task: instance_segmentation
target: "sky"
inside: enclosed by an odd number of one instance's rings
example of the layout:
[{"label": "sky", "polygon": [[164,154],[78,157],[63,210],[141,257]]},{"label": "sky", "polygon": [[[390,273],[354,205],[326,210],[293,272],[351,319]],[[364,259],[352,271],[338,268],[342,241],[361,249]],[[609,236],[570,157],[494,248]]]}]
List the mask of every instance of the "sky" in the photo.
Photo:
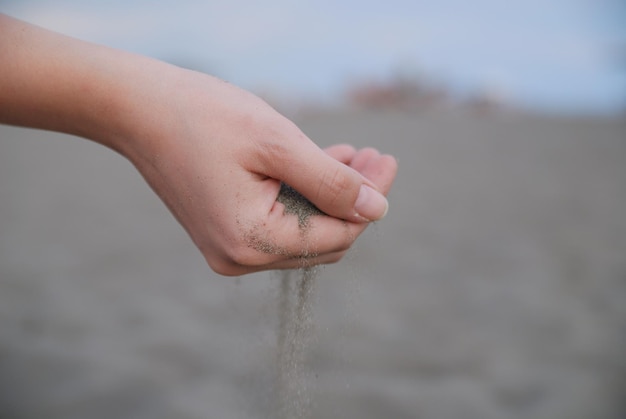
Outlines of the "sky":
[{"label": "sky", "polygon": [[269,91],[291,99],[332,100],[340,98],[347,86],[369,80],[383,81],[399,74],[446,87],[460,98],[485,90],[497,93],[512,102],[532,109],[564,113],[611,113],[626,110],[626,0],[387,0],[383,2],[364,0],[240,0],[218,1],[184,0],[0,0],[0,12],[82,39],[132,51],[205,71],[256,92]]}]

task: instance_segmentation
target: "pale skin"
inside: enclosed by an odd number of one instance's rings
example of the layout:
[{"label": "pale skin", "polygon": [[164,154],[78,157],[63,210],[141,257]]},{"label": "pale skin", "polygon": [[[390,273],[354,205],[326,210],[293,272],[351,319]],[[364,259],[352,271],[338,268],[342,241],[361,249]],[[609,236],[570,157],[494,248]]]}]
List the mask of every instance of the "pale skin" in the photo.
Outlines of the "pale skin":
[{"label": "pale skin", "polygon": [[[145,57],[85,42],[43,29],[0,14],[0,123],[58,131],[84,137],[117,151],[133,164],[186,230],[213,270],[222,275],[239,275],[262,270],[298,268],[307,265],[334,263],[342,257],[370,222],[383,218],[388,208],[387,195],[397,172],[396,159],[371,148],[357,150],[349,145],[338,145],[322,150],[291,122],[254,95],[216,78]],[[281,180],[292,186],[328,215],[311,217],[306,234],[299,228],[297,216],[284,212],[284,206],[276,201]]]}]

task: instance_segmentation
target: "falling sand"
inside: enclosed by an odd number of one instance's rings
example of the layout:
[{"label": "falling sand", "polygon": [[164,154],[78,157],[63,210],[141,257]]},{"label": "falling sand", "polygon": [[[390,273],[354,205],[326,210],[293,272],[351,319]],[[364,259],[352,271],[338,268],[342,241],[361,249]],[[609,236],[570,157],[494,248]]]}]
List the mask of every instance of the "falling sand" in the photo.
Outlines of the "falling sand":
[{"label": "falling sand", "polygon": [[[303,419],[311,416],[311,398],[305,364],[306,350],[312,338],[313,321],[312,316],[312,298],[318,269],[306,265],[306,258],[303,258],[303,266],[299,271],[287,270],[282,272],[279,301],[279,323],[277,353],[277,416],[281,419]],[[298,223],[304,244],[307,245],[307,233],[309,226],[309,217],[315,215],[323,215],[323,213],[304,197],[288,185],[282,184],[277,200],[285,205],[285,213],[298,216]]]}]

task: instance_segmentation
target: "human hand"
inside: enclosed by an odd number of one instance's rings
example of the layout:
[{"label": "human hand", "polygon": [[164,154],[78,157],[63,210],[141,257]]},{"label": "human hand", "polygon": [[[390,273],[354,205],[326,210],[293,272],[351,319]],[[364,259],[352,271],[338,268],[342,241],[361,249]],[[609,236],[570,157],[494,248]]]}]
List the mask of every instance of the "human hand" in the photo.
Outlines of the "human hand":
[{"label": "human hand", "polygon": [[[222,275],[238,275],[261,270],[294,268],[338,261],[366,227],[369,220],[381,219],[387,211],[387,203],[382,194],[387,194],[395,176],[397,167],[395,159],[370,148],[357,151],[349,145],[337,145],[322,151],[293,124],[254,95],[207,75],[178,69],[175,92],[168,92],[167,107],[153,106],[149,111],[151,125],[138,124],[140,135],[125,141],[133,147],[121,148],[184,227],[214,270]],[[297,216],[285,213],[284,205],[276,201],[282,181],[291,185],[329,216],[312,216],[305,231],[300,228]]]},{"label": "human hand", "polygon": [[[382,218],[387,210],[387,200],[382,196],[388,192],[397,170],[395,159],[372,149],[356,150],[346,145],[335,146],[323,151],[304,135],[296,126],[254,95],[207,75],[178,68],[156,60],[80,41],[0,15],[0,122],[65,132],[85,137],[117,150],[131,161],[187,231],[212,268],[222,275],[238,275],[261,270],[292,268],[338,261],[370,221]],[[285,213],[284,205],[276,201],[282,181],[296,189],[328,216],[312,216],[306,231],[299,228],[297,216]]]}]

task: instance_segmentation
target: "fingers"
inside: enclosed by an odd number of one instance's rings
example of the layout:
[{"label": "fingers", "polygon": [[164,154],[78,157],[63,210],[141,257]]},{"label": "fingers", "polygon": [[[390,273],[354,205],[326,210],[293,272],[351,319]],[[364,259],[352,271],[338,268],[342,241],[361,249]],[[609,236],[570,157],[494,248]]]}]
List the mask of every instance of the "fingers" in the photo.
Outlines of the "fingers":
[{"label": "fingers", "polygon": [[242,239],[235,243],[223,243],[218,249],[212,248],[203,249],[203,253],[208,263],[214,271],[222,275],[230,276],[272,269],[291,269],[337,262],[353,243],[356,238],[366,227],[366,223],[350,223],[327,216],[313,216],[305,227],[299,225],[297,216],[283,214],[280,203],[267,220],[259,222],[244,232]]},{"label": "fingers", "polygon": [[[304,226],[296,215],[286,213],[284,204],[274,201],[266,216],[249,225],[244,235],[245,239],[240,247],[231,251],[229,256],[225,256],[212,265],[213,269],[224,275],[236,275],[270,269],[282,269],[297,268],[325,263],[334,263],[340,259],[369,224],[360,222],[352,222],[325,215],[314,215],[307,219]],[[329,156],[335,158],[359,173],[384,194],[387,194],[396,175],[397,165],[394,157],[382,155],[373,149],[363,149],[358,152],[349,146],[335,146],[326,150]],[[277,181],[268,178],[267,184]]]},{"label": "fingers", "polygon": [[398,167],[396,159],[392,156],[388,155],[382,155],[374,149],[366,148],[357,153],[351,163],[351,166],[365,177],[371,181],[377,186],[378,190],[386,196],[391,188],[393,182],[397,174]]},{"label": "fingers", "polygon": [[[271,234],[282,246],[286,254],[293,255],[298,253],[298,249],[303,249],[303,235],[306,240],[307,251],[316,254],[322,254],[346,250],[365,228],[368,224],[336,219],[332,217],[316,216],[310,218],[305,230],[295,234],[296,217],[286,215],[281,203],[275,203],[266,225],[271,227]],[[370,181],[382,194],[388,194],[397,172],[397,163],[393,157],[381,154],[374,149],[368,148],[355,152],[345,148],[335,148],[327,152],[340,154],[345,157],[344,161],[350,161],[350,169],[358,169],[359,174]]]},{"label": "fingers", "polygon": [[344,256],[346,252],[339,252],[306,258],[296,258],[284,259],[263,265],[254,266],[244,265],[229,265],[228,270],[226,271],[215,271],[226,276],[238,276],[261,271],[272,270],[299,269],[313,267],[317,265],[330,264],[338,262]]},{"label": "fingers", "polygon": [[325,149],[325,152],[358,172],[365,178],[375,185],[378,191],[385,195],[388,193],[397,173],[397,161],[393,156],[381,154],[375,148],[365,148],[357,151],[352,146],[346,145],[336,145]]},{"label": "fingers", "polygon": [[[331,147],[325,153],[300,132],[299,140],[276,144],[264,148],[261,159],[262,173],[270,177],[284,181],[302,194],[324,212],[334,217],[353,222],[366,222],[380,219],[387,213],[388,202],[375,183],[351,166],[351,162],[358,154],[349,146],[342,145]],[[363,160],[369,160],[370,156],[364,156]]]},{"label": "fingers", "polygon": [[[285,215],[280,203],[276,203],[267,225],[272,226],[271,233],[272,237],[280,243],[284,253],[293,257],[305,252],[319,255],[347,250],[366,227],[367,223],[356,223],[325,216],[314,216],[309,219],[304,231],[294,233],[297,225],[297,217]],[[397,163],[393,157],[381,154],[373,149],[365,149],[355,153],[351,162],[352,168],[358,168],[360,174],[371,181],[383,194],[388,194],[397,172]]]},{"label": "fingers", "polygon": [[356,149],[350,145],[344,144],[340,144],[338,145],[334,145],[324,149],[324,152],[338,161],[346,165],[350,165],[354,157],[358,153]]}]

